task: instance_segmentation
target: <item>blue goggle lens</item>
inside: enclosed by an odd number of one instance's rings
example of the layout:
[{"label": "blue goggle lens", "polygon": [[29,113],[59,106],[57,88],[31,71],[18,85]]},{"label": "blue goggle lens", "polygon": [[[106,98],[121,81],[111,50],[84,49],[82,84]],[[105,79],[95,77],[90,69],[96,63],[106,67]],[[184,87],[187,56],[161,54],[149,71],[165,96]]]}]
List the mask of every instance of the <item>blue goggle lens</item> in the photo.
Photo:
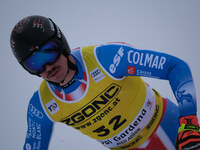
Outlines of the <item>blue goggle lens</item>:
[{"label": "blue goggle lens", "polygon": [[22,64],[30,73],[35,74],[40,74],[45,71],[45,64],[52,64],[56,62],[60,56],[58,45],[55,42],[51,41],[53,42],[49,42],[40,48],[41,49],[29,57],[25,60],[24,60]]}]

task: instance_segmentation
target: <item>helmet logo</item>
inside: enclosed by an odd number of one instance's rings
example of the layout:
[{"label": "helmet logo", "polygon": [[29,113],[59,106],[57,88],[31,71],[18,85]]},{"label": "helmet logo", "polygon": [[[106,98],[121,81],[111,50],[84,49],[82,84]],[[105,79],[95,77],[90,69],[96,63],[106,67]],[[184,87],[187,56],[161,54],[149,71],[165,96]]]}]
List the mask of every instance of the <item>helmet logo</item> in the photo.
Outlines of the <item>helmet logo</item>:
[{"label": "helmet logo", "polygon": [[61,32],[58,26],[56,26],[58,39],[59,38],[61,38]]},{"label": "helmet logo", "polygon": [[11,48],[14,48],[15,47],[15,43],[12,39],[10,42],[11,46]]},{"label": "helmet logo", "polygon": [[30,22],[30,19],[31,18],[27,17],[17,23],[14,28],[13,31],[13,32],[20,33],[23,31],[25,25],[29,22]]},{"label": "helmet logo", "polygon": [[49,18],[49,23],[52,31],[56,31],[55,30],[54,26],[51,20]]},{"label": "helmet logo", "polygon": [[41,29],[43,33],[44,31],[44,19],[42,19],[38,18],[40,19],[35,19],[33,22],[33,28]]}]

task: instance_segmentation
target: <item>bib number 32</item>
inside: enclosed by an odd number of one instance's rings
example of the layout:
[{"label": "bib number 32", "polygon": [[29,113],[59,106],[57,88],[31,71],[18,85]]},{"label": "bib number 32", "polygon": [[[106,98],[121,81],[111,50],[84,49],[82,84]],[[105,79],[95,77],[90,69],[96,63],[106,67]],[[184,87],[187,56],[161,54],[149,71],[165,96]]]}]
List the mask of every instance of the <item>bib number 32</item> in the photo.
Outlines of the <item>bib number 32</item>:
[{"label": "bib number 32", "polygon": [[[121,117],[121,115],[118,115],[114,117],[109,121],[108,125],[113,125],[113,128],[111,128],[115,131],[116,130],[124,124],[127,120],[125,119],[122,120]],[[98,133],[99,138],[100,137],[107,136],[110,132],[109,128],[108,130],[103,124],[102,126],[94,130],[93,132]]]}]

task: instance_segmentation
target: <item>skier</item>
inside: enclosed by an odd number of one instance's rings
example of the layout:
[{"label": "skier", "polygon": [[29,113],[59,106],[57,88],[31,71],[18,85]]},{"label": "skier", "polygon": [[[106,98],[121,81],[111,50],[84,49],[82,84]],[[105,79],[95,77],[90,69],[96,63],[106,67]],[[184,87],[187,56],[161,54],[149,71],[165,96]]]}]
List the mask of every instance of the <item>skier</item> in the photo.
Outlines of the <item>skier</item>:
[{"label": "skier", "polygon": [[[30,101],[27,112],[27,133],[24,146],[25,150],[35,149],[42,150],[47,150],[52,132],[54,122],[61,122],[76,129],[94,139],[95,139],[109,149],[125,149],[134,150],[145,149],[149,150],[156,149],[189,149],[200,149],[200,130],[197,115],[196,98],[194,85],[190,69],[184,61],[176,57],[167,54],[149,50],[139,50],[128,44],[124,43],[109,43],[96,46],[82,47],[77,48],[71,51],[66,39],[58,26],[50,19],[43,16],[28,16],[19,21],[12,30],[10,42],[12,50],[16,58],[25,70],[44,79],[39,88],[34,94]],[[156,90],[151,87],[140,78],[146,77],[169,80],[170,85],[177,100],[178,106],[176,105],[167,98],[162,97]]]}]

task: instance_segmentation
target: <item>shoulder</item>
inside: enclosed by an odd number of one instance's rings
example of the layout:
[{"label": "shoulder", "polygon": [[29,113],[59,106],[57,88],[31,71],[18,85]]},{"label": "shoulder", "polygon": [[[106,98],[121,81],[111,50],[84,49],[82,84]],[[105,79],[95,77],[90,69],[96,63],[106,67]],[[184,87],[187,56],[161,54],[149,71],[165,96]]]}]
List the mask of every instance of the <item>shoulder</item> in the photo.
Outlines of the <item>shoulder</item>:
[{"label": "shoulder", "polygon": [[134,46],[131,45],[123,42],[111,42],[109,43],[100,45],[96,47],[96,52],[95,52],[97,56],[98,59],[101,60],[108,59],[112,58],[112,59],[118,55],[122,57],[126,52],[126,51],[131,49],[135,49]]},{"label": "shoulder", "polygon": [[96,47],[96,52],[95,50],[96,57],[97,59],[104,68],[108,71],[112,73],[114,72],[113,70],[120,64],[125,61],[126,56],[128,53],[128,51],[135,49],[134,47],[126,43],[122,42],[113,42],[111,43],[103,44]]},{"label": "shoulder", "polygon": [[36,105],[39,101],[39,91],[35,91],[33,95],[30,100],[29,104],[32,103],[36,103]]},{"label": "shoulder", "polygon": [[133,48],[135,47],[131,45],[124,42],[110,42],[108,43],[99,45],[98,47],[97,45],[97,52],[106,51],[112,52],[113,50],[115,51],[119,50],[117,49],[122,47],[125,48],[130,47],[128,48]]}]

